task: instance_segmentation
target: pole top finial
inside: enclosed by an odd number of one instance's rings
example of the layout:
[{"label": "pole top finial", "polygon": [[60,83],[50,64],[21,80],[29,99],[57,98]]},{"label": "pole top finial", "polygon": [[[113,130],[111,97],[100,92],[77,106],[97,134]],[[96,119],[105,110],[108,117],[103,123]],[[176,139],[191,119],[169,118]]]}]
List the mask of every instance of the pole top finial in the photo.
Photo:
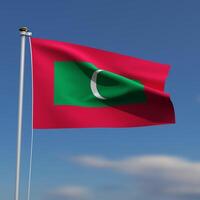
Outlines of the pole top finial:
[{"label": "pole top finial", "polygon": [[32,33],[30,32],[28,27],[24,26],[20,28],[19,29],[21,37],[22,36],[26,36],[31,37],[32,35]]},{"label": "pole top finial", "polygon": [[18,31],[23,32],[29,32],[29,31],[28,27],[24,26],[18,29],[20,30]]}]

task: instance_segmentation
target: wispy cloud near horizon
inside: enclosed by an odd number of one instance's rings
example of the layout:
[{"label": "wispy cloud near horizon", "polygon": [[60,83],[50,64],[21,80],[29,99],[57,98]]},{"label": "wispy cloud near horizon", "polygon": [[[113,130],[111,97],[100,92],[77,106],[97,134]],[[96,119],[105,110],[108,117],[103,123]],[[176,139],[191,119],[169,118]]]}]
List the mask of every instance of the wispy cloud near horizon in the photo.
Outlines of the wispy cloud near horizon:
[{"label": "wispy cloud near horizon", "polygon": [[162,196],[162,199],[167,199],[169,198],[174,199],[195,200],[200,198],[200,162],[193,162],[182,158],[162,155],[153,155],[147,156],[129,157],[124,159],[116,160],[108,159],[101,157],[85,155],[81,155],[72,158],[73,162],[75,162],[80,165],[83,165],[89,167],[103,169],[109,169],[114,171],[118,173],[124,173],[132,176],[137,177],[137,181],[138,187],[143,194],[147,195],[148,199],[160,199]]},{"label": "wispy cloud near horizon", "polygon": [[65,199],[78,200],[84,200],[88,199],[91,195],[91,190],[90,192],[89,188],[83,186],[67,185],[66,186],[62,186],[54,189],[50,192],[49,191],[49,195],[50,199],[57,199],[61,200]]}]

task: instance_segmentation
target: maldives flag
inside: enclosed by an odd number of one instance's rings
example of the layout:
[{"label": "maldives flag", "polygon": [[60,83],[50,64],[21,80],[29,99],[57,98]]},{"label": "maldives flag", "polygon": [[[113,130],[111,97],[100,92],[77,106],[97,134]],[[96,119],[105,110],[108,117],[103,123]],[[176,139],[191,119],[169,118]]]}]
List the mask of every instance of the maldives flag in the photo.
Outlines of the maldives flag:
[{"label": "maldives flag", "polygon": [[110,52],[84,46],[63,42],[31,38],[33,82],[33,128],[39,129],[50,128],[75,128],[98,127],[129,127],[155,125],[171,123],[175,123],[175,116],[173,107],[168,94],[164,92],[165,81],[168,75],[169,66],[167,65]]}]

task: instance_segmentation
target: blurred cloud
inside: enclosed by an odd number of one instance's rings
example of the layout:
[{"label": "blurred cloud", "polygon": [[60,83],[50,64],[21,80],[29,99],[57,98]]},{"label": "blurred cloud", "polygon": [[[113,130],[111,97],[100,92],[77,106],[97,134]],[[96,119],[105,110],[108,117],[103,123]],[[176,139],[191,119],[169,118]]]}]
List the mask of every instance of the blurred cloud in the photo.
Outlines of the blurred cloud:
[{"label": "blurred cloud", "polygon": [[63,187],[59,187],[50,192],[49,193],[49,197],[51,196],[50,200],[51,199],[68,200],[68,199],[77,200],[81,200],[89,198],[90,194],[91,196],[91,192],[87,187],[79,186],[61,186]]},{"label": "blurred cloud", "polygon": [[166,156],[151,156],[129,157],[125,159],[118,160],[114,160],[106,159],[101,157],[84,155],[82,156],[77,156],[72,158],[72,160],[80,165],[97,168],[102,168],[109,169],[114,171],[127,174],[135,177],[137,181],[137,189],[140,194],[138,199],[176,199],[193,200],[200,199],[200,162],[194,162],[184,159],[176,157]]}]

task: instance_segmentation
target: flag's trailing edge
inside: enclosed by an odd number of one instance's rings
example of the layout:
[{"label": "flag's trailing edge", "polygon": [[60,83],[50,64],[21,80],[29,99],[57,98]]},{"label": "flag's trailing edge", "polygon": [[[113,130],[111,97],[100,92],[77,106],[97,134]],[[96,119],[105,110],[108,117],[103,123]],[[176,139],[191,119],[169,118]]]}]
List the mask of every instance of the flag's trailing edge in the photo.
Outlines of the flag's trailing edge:
[{"label": "flag's trailing edge", "polygon": [[164,92],[165,83],[169,70],[169,66],[165,64],[161,64],[115,53],[84,46],[69,43],[35,38],[31,38],[32,60],[33,96],[33,128],[37,129],[54,128],[79,128],[102,127],[132,127],[175,123],[175,115],[172,103],[168,94]]}]

